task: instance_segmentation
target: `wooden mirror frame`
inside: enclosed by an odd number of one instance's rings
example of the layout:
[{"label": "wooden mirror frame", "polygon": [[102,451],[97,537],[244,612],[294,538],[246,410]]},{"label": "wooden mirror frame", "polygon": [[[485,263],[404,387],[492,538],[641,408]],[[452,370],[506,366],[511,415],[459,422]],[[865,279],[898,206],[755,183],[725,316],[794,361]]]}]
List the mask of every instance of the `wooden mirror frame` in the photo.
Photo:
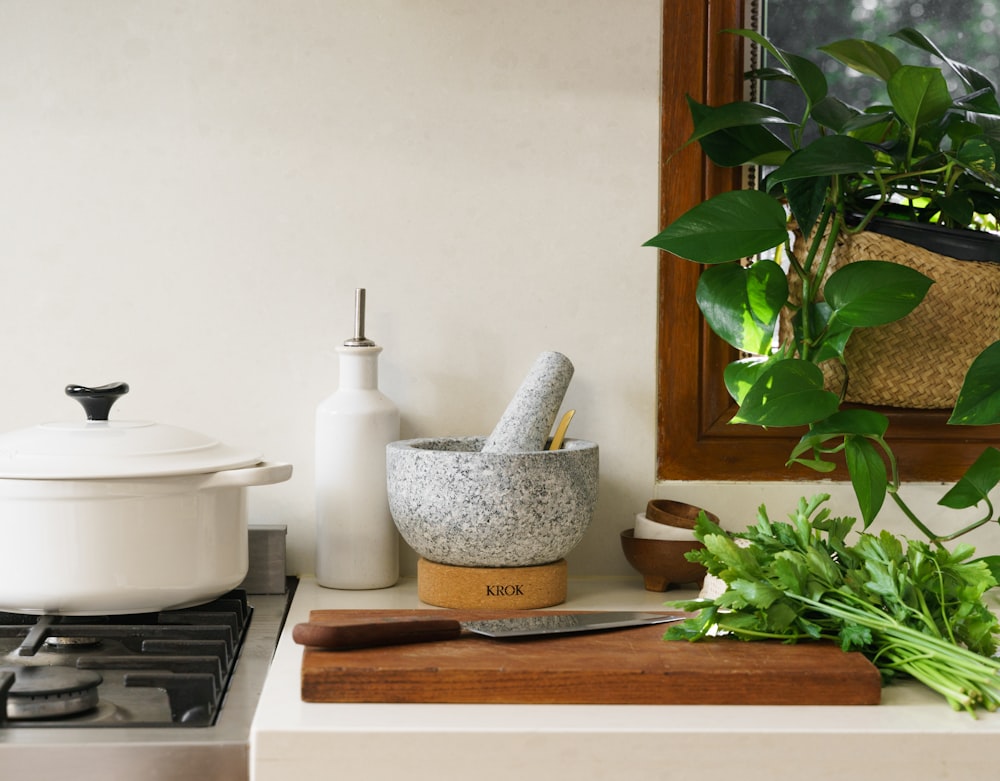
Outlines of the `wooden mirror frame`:
[{"label": "wooden mirror frame", "polygon": [[[728,424],[737,408],[724,387],[723,370],[736,356],[735,351],[708,330],[694,300],[700,266],[660,252],[658,281],[657,358],[658,407],[657,476],[659,480],[798,480],[826,477],[802,467],[788,468],[783,465],[802,431]],[[666,0],[663,4],[661,123],[661,225],[665,226],[694,205],[718,193],[742,186],[740,172],[716,167],[705,158],[696,144],[678,151],[692,131],[685,96],[713,105],[743,98],[744,39],[720,31],[748,26],[751,0]],[[948,411],[884,410],[890,417],[889,437],[898,460],[901,476],[908,481],[956,481],[987,444],[996,443],[1000,435],[993,427],[946,426]],[[846,480],[846,470],[841,468],[831,477]]]}]

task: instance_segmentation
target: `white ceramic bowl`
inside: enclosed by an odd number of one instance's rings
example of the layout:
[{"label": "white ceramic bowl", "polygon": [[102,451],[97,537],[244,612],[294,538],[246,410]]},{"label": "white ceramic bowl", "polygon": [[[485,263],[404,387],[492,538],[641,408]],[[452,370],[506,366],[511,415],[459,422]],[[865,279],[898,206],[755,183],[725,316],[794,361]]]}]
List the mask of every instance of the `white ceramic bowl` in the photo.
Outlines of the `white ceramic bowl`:
[{"label": "white ceramic bowl", "polygon": [[636,514],[634,530],[634,537],[638,539],[651,539],[681,541],[695,541],[694,529],[690,529],[672,526],[650,520],[644,513]]}]

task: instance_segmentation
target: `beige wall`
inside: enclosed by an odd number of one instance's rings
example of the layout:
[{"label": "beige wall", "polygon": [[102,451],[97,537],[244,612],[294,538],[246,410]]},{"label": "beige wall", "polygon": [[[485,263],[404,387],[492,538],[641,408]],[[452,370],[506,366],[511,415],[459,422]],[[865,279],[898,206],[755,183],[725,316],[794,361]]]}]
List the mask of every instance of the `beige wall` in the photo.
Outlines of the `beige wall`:
[{"label": "beige wall", "polygon": [[570,434],[598,441],[602,449],[602,498],[593,528],[570,562],[574,571],[627,571],[616,537],[653,492],[655,256],[639,245],[657,229],[659,0],[0,0],[0,326],[5,388],[0,430],[79,414],[61,392],[65,383],[127,380],[133,388],[117,415],[182,425],[260,447],[268,457],[296,464],[291,483],[252,490],[251,522],[287,522],[293,570],[312,572],[312,429],[315,405],[337,386],[336,345],[351,334],[354,287],[368,288],[368,334],[382,345],[382,387],[402,408],[403,436],[488,433],[540,350],[565,352],[577,366],[567,403],[578,410]]},{"label": "beige wall", "polygon": [[[313,569],[312,446],[314,406],[337,387],[336,345],[352,333],[354,287],[368,288],[368,334],[382,345],[382,387],[401,407],[403,436],[487,434],[539,351],[562,350],[577,366],[566,404],[578,409],[570,434],[599,442],[602,459],[601,497],[594,524],[570,561],[573,574],[630,573],[616,538],[655,492],[700,503],[734,526],[749,520],[761,500],[778,516],[812,485],[654,484],[655,255],[639,245],[656,231],[660,0],[0,0],[0,328],[5,384],[0,430],[80,414],[62,394],[63,385],[125,379],[134,387],[117,414],[181,425],[259,447],[268,457],[296,464],[292,482],[251,491],[251,523],[288,523],[291,570],[307,574]],[[917,502],[933,506],[938,490],[923,488]],[[839,511],[854,512],[848,491],[840,490]]]}]

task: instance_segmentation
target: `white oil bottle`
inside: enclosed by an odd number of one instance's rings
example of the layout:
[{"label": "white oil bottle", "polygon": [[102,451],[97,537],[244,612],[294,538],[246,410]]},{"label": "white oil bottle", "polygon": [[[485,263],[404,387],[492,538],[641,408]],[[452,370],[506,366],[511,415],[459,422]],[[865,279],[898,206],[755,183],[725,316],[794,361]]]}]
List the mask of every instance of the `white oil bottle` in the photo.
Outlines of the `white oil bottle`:
[{"label": "white oil bottle", "polygon": [[319,405],[316,412],[315,476],[317,534],[316,577],[320,586],[342,589],[374,589],[392,586],[399,578],[399,535],[389,512],[386,485],[386,444],[400,439],[399,414],[396,405],[378,389],[378,357],[383,349],[364,336],[365,290],[359,288],[356,292],[355,336],[338,347],[340,372],[338,390]]}]

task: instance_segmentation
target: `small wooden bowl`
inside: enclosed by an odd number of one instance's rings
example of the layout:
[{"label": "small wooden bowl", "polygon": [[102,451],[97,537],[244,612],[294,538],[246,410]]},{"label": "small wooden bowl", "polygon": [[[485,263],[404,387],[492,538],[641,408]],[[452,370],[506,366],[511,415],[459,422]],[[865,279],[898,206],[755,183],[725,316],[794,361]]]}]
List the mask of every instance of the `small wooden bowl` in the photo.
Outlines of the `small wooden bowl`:
[{"label": "small wooden bowl", "polygon": [[645,589],[650,591],[663,592],[677,585],[692,583],[700,585],[706,574],[704,566],[699,563],[687,561],[683,555],[689,551],[704,547],[700,541],[682,541],[634,538],[634,528],[621,531],[621,546],[627,561],[643,576]]},{"label": "small wooden bowl", "polygon": [[[648,502],[646,510],[646,518],[654,522],[680,528],[694,529],[697,518],[702,508],[682,502],[662,499],[655,499]],[[719,518],[706,510],[707,517],[715,523],[719,525]]]}]

